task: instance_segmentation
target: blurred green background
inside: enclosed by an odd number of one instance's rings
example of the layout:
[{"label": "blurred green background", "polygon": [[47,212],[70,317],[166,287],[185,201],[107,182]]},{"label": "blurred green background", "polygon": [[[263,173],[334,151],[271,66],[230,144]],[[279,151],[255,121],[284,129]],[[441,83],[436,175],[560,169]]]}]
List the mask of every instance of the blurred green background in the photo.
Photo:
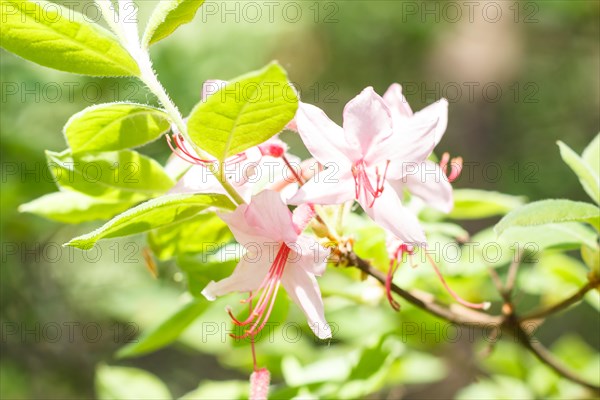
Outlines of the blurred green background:
[{"label": "blurred green background", "polygon": [[[155,68],[165,87],[185,115],[198,102],[202,82],[207,79],[230,79],[278,59],[300,89],[303,101],[319,105],[339,124],[344,104],[368,85],[383,93],[392,82],[400,82],[414,111],[444,96],[450,100],[448,130],[437,150],[461,156],[469,166],[455,186],[481,188],[537,199],[555,197],[585,200],[586,196],[572,173],[560,160],[556,140],[563,140],[579,153],[600,129],[600,3],[596,1],[483,2],[377,1],[207,2],[193,21],[151,49]],[[98,363],[136,366],[152,372],[166,382],[175,397],[195,389],[202,380],[246,380],[249,350],[210,345],[200,340],[202,328],[188,330],[180,343],[136,360],[114,361],[114,352],[141,330],[167,317],[180,303],[187,283],[173,262],[161,264],[160,279],[154,280],[146,270],[141,253],[144,239],[103,243],[95,255],[59,247],[66,241],[99,225],[66,226],[16,212],[19,205],[56,189],[45,167],[44,150],[62,151],[66,146],[61,130],[71,115],[92,104],[123,100],[156,103],[155,98],[133,80],[88,78],[42,68],[1,50],[2,226],[1,326],[1,398],[81,398],[94,396],[94,374]],[[435,340],[396,342],[392,351],[367,339],[366,327],[406,322],[435,324],[435,320],[409,308],[398,317],[384,304],[353,309],[332,301],[326,304],[329,317],[341,327],[341,342],[373,346],[371,358],[395,371],[396,380],[371,398],[422,398],[477,397],[489,392],[501,397],[530,398],[546,393],[535,385],[559,385],[557,378],[510,342],[500,344],[491,357],[482,357],[485,345],[472,346],[469,340],[437,344]],[[590,348],[600,349],[598,312],[585,303],[576,310],[546,323],[539,337],[561,354],[574,356],[571,364],[594,375],[597,361]],[[272,352],[274,380],[288,378],[298,357],[304,364],[323,351],[342,359],[347,349],[342,346],[314,346],[308,334],[298,345],[273,344],[262,349],[263,364]],[[170,151],[161,140],[141,149],[164,162]],[[470,385],[478,376],[503,375],[489,391]],[[582,396],[578,388],[561,381],[561,396]],[[231,299],[214,308],[213,321],[228,323],[223,308]],[[307,155],[293,134],[283,135],[298,155]],[[143,22],[156,1],[138,1]],[[471,234],[495,221],[487,220],[466,223]],[[76,0],[77,9],[95,10]],[[237,396],[234,383],[225,397]],[[303,321],[296,309],[290,321]],[[481,356],[487,369],[473,360]],[[281,362],[282,354],[294,355]]]}]

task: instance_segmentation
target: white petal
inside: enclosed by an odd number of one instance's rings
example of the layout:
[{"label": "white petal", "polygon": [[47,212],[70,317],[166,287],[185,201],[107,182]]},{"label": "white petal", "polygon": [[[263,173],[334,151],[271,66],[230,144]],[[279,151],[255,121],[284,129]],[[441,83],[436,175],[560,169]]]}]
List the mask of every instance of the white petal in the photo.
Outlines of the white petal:
[{"label": "white petal", "polygon": [[258,236],[266,237],[278,242],[295,241],[299,237],[292,219],[292,213],[282,199],[279,193],[271,190],[264,190],[253,197],[244,214],[247,224],[253,227]]},{"label": "white petal", "polygon": [[320,290],[315,277],[302,268],[289,268],[293,265],[287,265],[282,278],[282,283],[291,299],[300,307],[305,314],[310,327],[318,338],[322,339],[331,338],[331,330],[325,319],[323,302]]},{"label": "white petal", "polygon": [[350,172],[339,173],[332,176],[328,169],[316,175],[298,189],[296,195],[289,200],[288,204],[294,204],[311,203],[323,205],[340,204],[355,198],[355,185],[354,180]]},{"label": "white petal", "polygon": [[401,180],[389,181],[390,185],[395,189],[399,196],[401,196],[405,188],[413,195],[422,199],[426,204],[443,212],[447,213],[451,211],[453,207],[452,187],[439,165],[430,161],[426,161],[420,165],[416,171],[405,174]]},{"label": "white petal", "polygon": [[295,243],[286,243],[293,250],[288,259],[288,263],[297,267],[302,268],[313,275],[320,276],[325,272],[328,258],[331,252],[329,249],[322,246],[310,236],[300,235]]},{"label": "white petal", "polygon": [[448,101],[443,98],[438,101],[415,113],[413,118],[419,120],[432,120],[437,119],[437,124],[434,132],[435,142],[435,146],[439,143],[445,132],[447,127],[448,119]]},{"label": "white petal", "polygon": [[416,216],[403,206],[397,194],[391,186],[386,182],[383,192],[380,197],[376,199],[372,207],[368,207],[368,203],[361,199],[360,203],[366,213],[378,224],[385,229],[390,231],[399,238],[405,242],[417,246],[421,246],[425,244],[426,240],[423,230]]},{"label": "white petal", "polygon": [[409,118],[413,116],[413,112],[408,102],[404,96],[402,92],[402,88],[400,84],[395,83],[391,85],[383,96],[383,98],[391,112],[393,117],[395,121],[400,122],[401,119],[405,118]]},{"label": "white petal", "polygon": [[348,166],[352,164],[351,158],[360,158],[358,151],[351,149],[346,140],[342,128],[329,119],[325,113],[317,107],[306,103],[300,103],[295,119],[298,131],[305,145],[311,154],[322,164],[333,162],[339,165],[344,165]]},{"label": "white petal", "polygon": [[240,261],[231,275],[217,282],[211,281],[203,290],[201,294],[211,301],[215,300],[216,297],[235,292],[245,292],[257,290],[267,274],[270,267],[268,257],[258,256],[254,257],[253,255],[247,254]]},{"label": "white petal", "polygon": [[343,122],[344,134],[348,143],[352,146],[360,149],[362,155],[366,155],[373,144],[378,143],[387,138],[392,134],[392,119],[390,111],[382,98],[374,91],[372,87],[367,87],[357,96],[347,103],[344,109],[343,118]]},{"label": "white petal", "polygon": [[174,187],[169,190],[169,194],[186,193],[211,193],[226,194],[225,190],[211,172],[205,167],[198,165],[193,165],[176,184]]}]

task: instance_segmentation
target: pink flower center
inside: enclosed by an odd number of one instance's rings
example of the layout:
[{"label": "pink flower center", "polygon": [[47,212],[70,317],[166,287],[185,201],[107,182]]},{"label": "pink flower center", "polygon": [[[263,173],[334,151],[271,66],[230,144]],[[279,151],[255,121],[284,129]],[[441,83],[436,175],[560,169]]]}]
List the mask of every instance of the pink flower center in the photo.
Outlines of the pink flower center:
[{"label": "pink flower center", "polygon": [[375,166],[375,175],[376,179],[374,185],[370,180],[364,160],[360,160],[352,166],[352,172],[355,183],[355,196],[358,201],[361,191],[367,201],[369,201],[368,208],[372,207],[375,201],[383,192],[387,172],[390,161],[388,160],[383,171],[383,174],[380,173],[379,167]]},{"label": "pink flower center", "polygon": [[249,297],[241,302],[245,303],[250,302],[260,293],[260,295],[255,306],[246,320],[242,321],[238,320],[232,313],[230,309],[227,310],[234,323],[239,326],[246,326],[251,325],[243,334],[239,336],[232,334],[230,335],[237,339],[243,339],[251,335],[254,336],[263,329],[267,322],[273,309],[277,295],[281,282],[281,278],[291,250],[285,243],[282,243],[273,263],[270,268],[266,276],[257,290]]}]

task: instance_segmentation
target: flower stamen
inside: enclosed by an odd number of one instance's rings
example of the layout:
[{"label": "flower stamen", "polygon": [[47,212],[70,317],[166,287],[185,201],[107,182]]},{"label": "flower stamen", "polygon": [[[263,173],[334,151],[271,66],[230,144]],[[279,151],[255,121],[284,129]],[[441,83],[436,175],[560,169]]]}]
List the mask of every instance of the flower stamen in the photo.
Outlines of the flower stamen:
[{"label": "flower stamen", "polygon": [[361,160],[352,166],[352,172],[355,183],[355,198],[358,200],[362,190],[362,192],[367,200],[371,197],[370,203],[368,205],[369,209],[373,206],[376,199],[382,195],[384,189],[384,185],[390,161],[387,161],[382,175],[380,172],[379,167],[375,166],[375,173],[376,179],[374,188],[367,173],[365,162]]},{"label": "flower stamen", "polygon": [[238,320],[233,314],[231,309],[226,309],[233,322],[236,326],[243,326],[252,325],[241,335],[229,334],[236,339],[244,339],[249,336],[254,336],[260,332],[267,323],[274,306],[278,291],[281,284],[281,280],[288,257],[291,250],[284,242],[281,246],[269,271],[257,290],[251,294],[248,298],[240,301],[244,303],[251,302],[256,296],[259,291],[261,293],[249,316],[243,321]]},{"label": "flower stamen", "polygon": [[473,303],[465,300],[461,297],[448,285],[432,257],[428,253],[426,255],[436,274],[444,287],[449,294],[459,303],[466,307],[474,309],[481,309],[486,310],[492,305],[488,302],[478,303]]}]

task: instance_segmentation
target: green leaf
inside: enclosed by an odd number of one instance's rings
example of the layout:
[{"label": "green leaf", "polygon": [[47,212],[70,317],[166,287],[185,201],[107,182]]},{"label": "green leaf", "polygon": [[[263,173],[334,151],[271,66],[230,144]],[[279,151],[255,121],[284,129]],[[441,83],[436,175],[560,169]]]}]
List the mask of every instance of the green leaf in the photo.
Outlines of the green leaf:
[{"label": "green leaf", "polygon": [[135,368],[100,365],[96,371],[95,383],[96,395],[99,400],[129,400],[152,399],[171,399],[172,396],[165,384],[155,375],[143,370]]},{"label": "green leaf", "polygon": [[200,316],[210,303],[205,299],[196,299],[186,304],[174,314],[147,332],[139,338],[137,342],[129,344],[118,351],[117,357],[122,358],[134,357],[153,352],[168,345],[176,340],[186,328]]},{"label": "green leaf", "polygon": [[458,189],[454,191],[454,207],[448,217],[458,219],[476,219],[485,218],[498,215],[503,215],[512,210],[520,206],[524,203],[524,198],[520,196],[514,196],[491,191],[468,189]]},{"label": "green leaf", "polygon": [[[560,149],[561,156],[566,164],[569,166],[578,177],[582,186],[586,192],[592,199],[595,203],[600,204],[600,177],[591,166],[578,155],[568,146],[559,140],[557,143]],[[593,155],[592,153],[588,153],[588,156]]]},{"label": "green leaf", "polygon": [[175,226],[164,227],[151,231],[148,235],[148,243],[156,256],[161,260],[166,260],[179,254],[188,253],[201,253],[215,249],[216,245],[227,242],[233,237],[226,225],[216,214],[201,214]]},{"label": "green leaf", "polygon": [[67,72],[95,76],[138,76],[140,72],[137,64],[111,33],[98,25],[86,21],[82,15],[71,8],[66,8],[56,4],[43,1],[17,0],[0,0],[0,17],[2,24],[0,46],[24,58],[44,66]]},{"label": "green leaf", "polygon": [[502,234],[500,238],[511,244],[515,243],[524,244],[536,243],[540,250],[549,248],[572,249],[578,249],[582,244],[591,248],[596,246],[597,236],[596,232],[583,224],[576,222],[559,223],[530,226],[517,226],[506,229]]},{"label": "green leaf", "polygon": [[600,134],[598,134],[583,151],[582,156],[583,160],[588,164],[588,166],[592,168],[596,175],[600,176]]},{"label": "green leaf", "polygon": [[35,214],[58,222],[74,224],[101,219],[107,219],[112,217],[117,214],[126,210],[134,204],[129,202],[104,202],[96,198],[72,191],[63,191],[48,194],[20,206],[18,211]]},{"label": "green leaf", "polygon": [[[218,281],[227,277],[233,272],[238,262],[235,259],[226,261],[218,260],[214,259],[218,257],[209,257],[215,253],[208,251],[199,256],[188,254],[180,255],[177,259],[177,264],[187,276],[188,290],[195,297],[201,297],[201,292],[211,280]],[[217,248],[212,251],[216,252]]]},{"label": "green leaf", "polygon": [[194,143],[221,161],[267,140],[281,131],[294,116],[298,106],[298,98],[287,78],[286,72],[276,63],[271,63],[262,70],[248,74],[231,82],[196,106],[192,112],[188,122],[189,136]]},{"label": "green leaf", "polygon": [[226,196],[215,194],[177,194],[164,196],[143,203],[117,216],[96,230],[88,234],[72,239],[67,245],[86,250],[92,248],[98,240],[105,238],[111,238],[136,234],[172,224],[192,217],[210,207],[218,207],[232,210],[234,206]]},{"label": "green leaf", "polygon": [[191,22],[200,6],[203,4],[204,0],[161,0],[153,12],[150,18],[143,37],[142,43],[145,48],[169,36],[181,25]]},{"label": "green leaf", "polygon": [[127,201],[138,202],[164,193],[174,185],[173,181],[156,161],[133,151],[125,150],[110,152],[96,152],[73,154],[68,150],[58,153],[47,151],[46,153],[49,166],[52,174],[59,186],[109,201]]},{"label": "green leaf", "polygon": [[507,229],[511,227],[524,226],[533,226],[563,222],[586,222],[598,229],[600,226],[600,210],[597,206],[587,203],[561,199],[551,199],[530,203],[511,212],[504,217],[500,221],[494,228],[495,232],[500,235]]},{"label": "green leaf", "polygon": [[156,108],[144,105],[132,103],[112,103],[92,106],[85,109],[71,117],[64,129],[65,136],[73,153],[95,151],[109,151],[118,150],[140,146],[156,139],[171,128],[167,113]]}]

